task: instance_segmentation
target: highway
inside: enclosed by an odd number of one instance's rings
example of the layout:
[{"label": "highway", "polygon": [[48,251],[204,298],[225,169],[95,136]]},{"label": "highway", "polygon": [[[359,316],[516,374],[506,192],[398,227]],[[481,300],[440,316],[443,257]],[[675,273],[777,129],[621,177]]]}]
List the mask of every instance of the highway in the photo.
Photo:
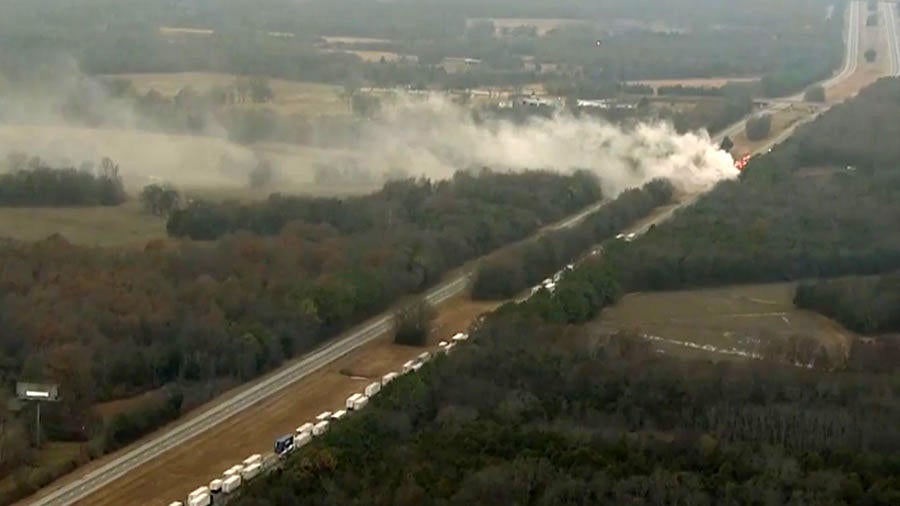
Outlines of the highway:
[{"label": "highway", "polygon": [[884,28],[889,50],[889,65],[888,76],[895,77],[900,75],[900,42],[897,37],[897,8],[898,4],[890,2],[880,2],[881,21]]},{"label": "highway", "polygon": [[[63,506],[85,498],[115,480],[170,449],[178,446],[317,370],[388,332],[392,324],[392,315],[386,314],[357,327],[341,338],[324,344],[298,361],[252,383],[235,395],[220,402],[191,418],[179,423],[156,437],[124,452],[119,456],[76,479],[32,501],[33,506]],[[864,2],[855,1],[850,3],[847,28],[845,61],[840,71],[822,84],[829,88],[853,73],[857,66],[860,10]],[[431,304],[438,304],[464,292],[468,287],[474,269],[471,267],[462,271],[454,278],[428,291],[425,297]],[[574,215],[544,229],[539,233],[573,227],[605,204],[601,201]],[[693,195],[642,226],[635,233],[644,233],[650,226],[666,221],[676,210],[692,204],[700,195]],[[801,124],[812,120],[814,116],[786,130],[757,151],[762,152],[785,139]],[[745,127],[746,119],[725,129],[713,138],[716,143],[726,135],[733,135]],[[787,107],[786,103],[775,103],[767,110],[772,111]],[[896,44],[895,27],[892,23],[890,31]],[[789,98],[803,97],[802,93]]]}]

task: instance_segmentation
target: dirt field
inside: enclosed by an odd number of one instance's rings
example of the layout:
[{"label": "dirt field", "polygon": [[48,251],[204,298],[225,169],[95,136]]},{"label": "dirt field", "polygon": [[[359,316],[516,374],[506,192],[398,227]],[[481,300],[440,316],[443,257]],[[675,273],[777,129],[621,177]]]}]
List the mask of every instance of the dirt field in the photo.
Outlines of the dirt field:
[{"label": "dirt field", "polygon": [[[85,506],[118,506],[126,504],[164,504],[183,497],[196,486],[218,476],[227,468],[252,453],[269,451],[275,437],[289,432],[322,411],[339,409],[347,396],[362,389],[368,382],[398,367],[421,352],[420,348],[395,346],[388,338],[370,344],[318,371],[303,381],[289,387],[274,397],[222,423],[201,437],[165,454],[77,504]],[[431,337],[432,345],[458,331],[465,330],[477,316],[496,307],[496,303],[475,303],[461,297],[443,305]],[[81,468],[78,475],[89,471],[113,455]]]},{"label": "dirt field", "polygon": [[120,206],[112,207],[38,208],[0,208],[0,236],[26,241],[36,241],[58,233],[73,243],[94,246],[121,246],[128,245],[143,246],[150,239],[166,236],[164,220],[143,212],[138,202],[132,200]]},{"label": "dirt field", "polygon": [[645,80],[630,81],[628,84],[637,85],[644,85],[651,86],[654,90],[664,86],[675,86],[680,85],[684,86],[708,88],[716,88],[721,87],[731,82],[747,83],[760,80],[758,76],[754,77],[725,77],[703,78],[673,79]]},{"label": "dirt field", "polygon": [[628,294],[619,304],[604,311],[597,323],[599,329],[634,329],[640,332],[665,338],[724,348],[735,348],[750,352],[759,352],[761,343],[773,337],[796,335],[817,337],[835,360],[846,358],[852,334],[834,322],[816,313],[795,308],[792,302],[795,284],[785,283],[690,291]]},{"label": "dirt field", "polygon": [[[269,83],[274,93],[274,100],[262,107],[275,107],[282,114],[327,115],[343,115],[348,113],[346,105],[339,95],[339,87],[322,84],[278,79],[270,79]],[[107,75],[107,77],[116,77],[130,80],[138,92],[143,93],[153,89],[165,96],[174,96],[182,87],[189,86],[201,92],[216,86],[225,86],[233,83],[237,76],[230,74],[203,72],[186,72],[184,73],[143,73]]]}]

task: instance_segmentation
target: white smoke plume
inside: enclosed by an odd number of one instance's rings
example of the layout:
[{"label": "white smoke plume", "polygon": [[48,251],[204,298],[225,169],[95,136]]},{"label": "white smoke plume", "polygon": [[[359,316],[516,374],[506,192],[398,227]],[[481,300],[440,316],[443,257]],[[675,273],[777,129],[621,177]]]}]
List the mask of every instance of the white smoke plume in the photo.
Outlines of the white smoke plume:
[{"label": "white smoke plume", "polygon": [[380,119],[370,124],[361,135],[360,149],[377,169],[405,168],[409,173],[445,177],[464,167],[490,167],[498,170],[545,169],[567,172],[578,169],[590,169],[599,177],[607,194],[612,195],[659,177],[670,179],[682,190],[691,192],[708,188],[719,180],[736,177],[738,172],[730,155],[717,147],[705,132],[679,134],[667,123],[640,124],[629,127],[620,127],[599,119],[559,114],[551,118],[534,118],[521,125],[503,120],[475,121],[468,110],[447,100],[433,98],[426,101],[401,100],[385,109]]},{"label": "white smoke plume", "polygon": [[[608,197],[657,177],[669,178],[681,189],[689,192],[704,189],[718,181],[738,175],[730,155],[719,150],[705,132],[679,134],[667,123],[641,124],[623,128],[598,119],[560,114],[548,119],[536,117],[521,124],[496,118],[477,121],[470,110],[436,94],[425,100],[409,94],[385,100],[379,116],[363,122],[362,127],[336,130],[314,124],[328,146],[306,146],[272,143],[244,147],[228,141],[226,132],[214,125],[201,136],[166,134],[139,130],[153,124],[152,119],[141,118],[131,103],[108,96],[102,86],[66,62],[50,66],[56,77],[37,89],[4,89],[0,99],[0,158],[12,152],[23,152],[56,163],[77,164],[109,156],[120,164],[126,183],[135,188],[160,179],[191,187],[243,186],[260,156],[270,161],[281,178],[279,189],[286,192],[305,191],[324,167],[345,173],[335,180],[346,187],[375,186],[387,174],[403,173],[437,179],[451,176],[456,170],[487,167],[496,170],[542,169],[569,172],[578,168],[596,172]],[[99,129],[68,123],[60,112],[72,90],[89,91],[80,105],[102,121]]]}]

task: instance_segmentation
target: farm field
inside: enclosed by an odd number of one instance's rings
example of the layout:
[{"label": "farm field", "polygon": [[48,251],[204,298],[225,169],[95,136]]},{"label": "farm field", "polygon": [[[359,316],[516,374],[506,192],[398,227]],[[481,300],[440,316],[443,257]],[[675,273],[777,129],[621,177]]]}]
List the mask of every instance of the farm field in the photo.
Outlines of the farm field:
[{"label": "farm field", "polygon": [[[273,101],[256,107],[273,107],[284,115],[299,114],[314,116],[321,115],[342,115],[348,113],[346,103],[340,96],[338,87],[325,84],[283,80],[284,79],[270,79],[269,84],[274,94]],[[205,91],[213,87],[231,85],[238,76],[231,74],[204,72],[186,72],[182,73],[142,73],[105,75],[105,77],[116,77],[130,80],[138,92],[145,93],[152,89],[166,96],[174,96],[182,87],[189,86],[198,91]]]},{"label": "farm field", "polygon": [[84,207],[62,208],[58,207],[26,208],[0,208],[0,237],[9,238],[25,241],[35,241],[44,239],[54,234],[60,234],[70,242],[90,246],[144,246],[148,240],[166,237],[165,220],[143,212],[137,200],[133,199],[122,205],[113,207]]},{"label": "farm field", "polygon": [[780,283],[673,292],[627,294],[617,305],[605,310],[593,325],[599,330],[633,330],[663,338],[759,353],[765,342],[773,338],[787,338],[793,335],[813,337],[819,340],[834,360],[846,359],[853,334],[832,321],[816,313],[795,308],[792,302],[795,283]]}]

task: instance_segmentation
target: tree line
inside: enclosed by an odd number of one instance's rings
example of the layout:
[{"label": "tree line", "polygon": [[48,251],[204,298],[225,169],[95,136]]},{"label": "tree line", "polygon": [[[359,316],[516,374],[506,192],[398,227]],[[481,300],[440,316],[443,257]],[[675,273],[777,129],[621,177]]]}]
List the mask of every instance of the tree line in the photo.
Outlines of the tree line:
[{"label": "tree line", "polygon": [[97,169],[87,164],[79,168],[56,168],[37,157],[30,158],[23,154],[15,153],[7,157],[7,171],[0,173],[0,206],[14,207],[43,206],[61,207],[68,206],[113,206],[123,203],[127,198],[117,164],[108,158],[103,159]]},{"label": "tree line", "polygon": [[[530,301],[515,308],[498,310],[470,330],[470,343],[387,386],[365,410],[332,427],[327,434],[287,459],[283,467],[245,487],[234,503],[238,506],[362,504],[447,505],[735,504],[888,505],[900,501],[900,487],[896,479],[900,463],[900,407],[894,394],[900,386],[892,371],[875,372],[864,359],[847,371],[825,372],[760,361],[716,363],[704,358],[682,358],[661,353],[647,342],[626,333],[602,335],[589,326],[563,325],[541,315],[541,305]],[[596,261],[569,274],[577,277],[598,270]],[[562,310],[573,311],[563,297]]]},{"label": "tree line", "polygon": [[[251,379],[316,346],[351,325],[388,309],[393,302],[437,284],[448,270],[508,242],[519,240],[546,224],[597,201],[602,196],[597,181],[587,173],[565,175],[546,172],[500,173],[459,173],[448,181],[409,180],[392,182],[373,195],[342,200],[278,197],[253,208],[261,220],[255,234],[236,227],[211,242],[153,240],[142,250],[99,249],[73,245],[57,235],[34,243],[3,242],[0,248],[0,378],[7,386],[22,378],[59,383],[62,401],[42,410],[45,440],[82,442],[86,458],[120,446],[232,386]],[[19,493],[25,493],[60,471],[42,468],[32,474],[30,466],[36,466],[30,413],[24,411],[7,423],[5,428],[24,435],[17,450],[4,452],[4,465],[19,477]],[[102,417],[96,405],[133,397],[126,412]]]},{"label": "tree line", "polygon": [[678,211],[672,219],[629,244],[611,248],[608,253],[617,267],[621,283],[627,290],[670,289],[738,283],[751,283],[891,272],[900,267],[900,240],[893,225],[900,219],[900,146],[887,140],[900,135],[900,128],[893,118],[900,113],[900,80],[884,79],[860,93],[856,98],[835,107],[813,122],[799,128],[795,135],[772,150],[751,160],[738,179],[722,182],[691,206]]},{"label": "tree line", "polygon": [[476,299],[505,299],[539,283],[562,266],[574,261],[591,247],[612,237],[659,207],[671,203],[674,189],[668,180],[654,180],[639,188],[627,190],[595,212],[585,217],[583,221],[570,229],[549,232],[536,240],[504,250],[480,263],[472,288],[472,297]]},{"label": "tree line", "polygon": [[[0,25],[8,46],[18,50],[6,56],[19,72],[31,62],[61,53],[71,55],[90,73],[213,71],[337,83],[359,76],[376,86],[410,85],[419,87],[458,88],[501,85],[514,86],[543,81],[583,78],[613,82],[653,78],[716,77],[726,75],[763,75],[763,91],[772,96],[798,90],[827,74],[841,62],[843,9],[837,4],[830,19],[822,15],[822,6],[800,0],[751,6],[735,5],[725,11],[713,0],[681,0],[663,10],[656,5],[647,7],[653,18],[619,2],[593,7],[579,1],[538,9],[507,2],[488,9],[493,16],[521,18],[523,12],[541,10],[549,17],[602,21],[597,23],[567,23],[543,35],[532,29],[500,30],[491,22],[470,22],[486,11],[480,5],[395,3],[307,2],[301,8],[274,0],[250,7],[231,2],[226,6],[199,6],[185,13],[137,2],[104,2],[77,8],[55,1],[57,16],[47,18],[26,2],[10,6]],[[345,45],[339,49],[375,49],[410,56],[398,62],[366,62],[353,53],[321,51],[321,37],[336,34],[385,39]],[[608,31],[616,26],[603,24],[627,11],[647,22],[665,21],[670,27],[662,32],[648,28]],[[150,18],[214,30],[208,35],[165,35],[143,22]],[[462,72],[450,71],[440,62],[445,58],[462,56],[481,60],[481,64]],[[278,31],[292,33],[293,37],[283,38],[266,35],[276,26]],[[101,23],[108,37],[97,38],[92,23]],[[249,20],[237,27],[233,19]],[[691,19],[684,19],[683,12],[693,12]],[[822,35],[810,38],[806,30]]]},{"label": "tree line", "polygon": [[794,302],[798,307],[813,310],[833,318],[849,329],[865,334],[900,332],[900,313],[897,309],[900,305],[900,273],[893,272],[884,275],[842,278],[801,283],[796,290]]}]

